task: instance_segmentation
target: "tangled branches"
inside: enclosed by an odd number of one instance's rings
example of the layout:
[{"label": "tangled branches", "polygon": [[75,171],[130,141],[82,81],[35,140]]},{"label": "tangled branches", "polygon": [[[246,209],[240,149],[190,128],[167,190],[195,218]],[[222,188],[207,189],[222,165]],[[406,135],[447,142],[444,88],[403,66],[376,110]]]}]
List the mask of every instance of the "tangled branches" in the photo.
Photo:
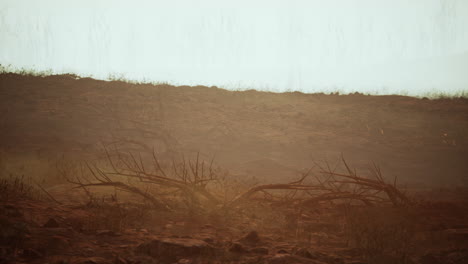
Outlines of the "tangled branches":
[{"label": "tangled branches", "polygon": [[[207,163],[201,160],[198,153],[194,161],[188,161],[183,158],[179,161],[166,162],[164,167],[158,159],[154,151],[149,155],[144,156],[140,153],[136,155],[128,151],[124,152],[116,148],[111,150],[104,147],[105,157],[104,165],[96,162],[91,163],[87,162],[80,166],[81,173],[67,173],[66,169],[61,169],[63,175],[69,183],[76,185],[75,188],[81,188],[89,195],[88,187],[112,187],[116,189],[138,195],[148,201],[156,208],[167,211],[173,210],[171,205],[170,196],[178,195],[187,206],[203,207],[207,204],[218,204],[219,201],[217,197],[207,190],[207,186],[212,182],[217,180],[218,174],[218,170],[214,168],[213,162]],[[84,170],[89,172],[87,177]]]},{"label": "tangled branches", "polygon": [[[412,204],[407,197],[397,186],[396,178],[391,185],[385,181],[379,168],[374,164],[372,172],[373,178],[367,178],[357,175],[342,157],[342,162],[347,172],[336,172],[327,165],[323,167],[316,163],[314,168],[318,168],[320,176],[310,177],[312,169],[302,175],[300,179],[294,182],[262,185],[256,185],[225,202],[218,194],[214,188],[215,183],[220,180],[220,169],[213,166],[213,160],[206,162],[200,159],[199,153],[194,160],[187,160],[183,157],[180,161],[170,160],[160,161],[154,151],[149,154],[136,154],[116,148],[112,149],[104,148],[105,156],[105,165],[94,163],[86,163],[82,168],[81,176],[64,175],[68,181],[89,194],[89,187],[110,187],[137,195],[150,202],[154,208],[171,212],[176,207],[183,205],[187,208],[199,210],[218,208],[235,208],[246,202],[257,200],[261,200],[277,206],[285,205],[312,208],[318,203],[338,200],[345,201],[360,201],[369,206],[381,204],[391,204],[395,206],[407,206]],[[84,177],[83,168],[89,172],[89,177]]]}]

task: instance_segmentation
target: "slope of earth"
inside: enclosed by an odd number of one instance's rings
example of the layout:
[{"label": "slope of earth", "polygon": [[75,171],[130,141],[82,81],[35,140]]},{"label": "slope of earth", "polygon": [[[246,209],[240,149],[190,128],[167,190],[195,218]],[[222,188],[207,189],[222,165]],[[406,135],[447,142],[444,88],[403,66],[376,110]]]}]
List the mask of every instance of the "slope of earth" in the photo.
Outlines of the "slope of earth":
[{"label": "slope of earth", "polygon": [[2,150],[9,153],[32,153],[39,156],[51,153],[66,153],[80,155],[90,152],[99,147],[99,142],[120,141],[134,141],[135,146],[147,145],[154,146],[161,155],[177,152],[189,155],[199,152],[207,159],[214,157],[217,162],[235,174],[251,176],[264,181],[275,181],[296,177],[302,171],[313,166],[313,162],[327,161],[334,163],[342,153],[358,172],[365,171],[372,162],[380,165],[384,175],[390,179],[397,177],[402,182],[419,185],[468,185],[468,99],[439,99],[433,100],[396,96],[336,95],[291,93],[278,94],[254,91],[228,91],[214,87],[176,87],[168,85],[132,84],[117,81],[109,82],[66,75],[43,77],[24,76],[15,74],[0,74],[0,145]]}]

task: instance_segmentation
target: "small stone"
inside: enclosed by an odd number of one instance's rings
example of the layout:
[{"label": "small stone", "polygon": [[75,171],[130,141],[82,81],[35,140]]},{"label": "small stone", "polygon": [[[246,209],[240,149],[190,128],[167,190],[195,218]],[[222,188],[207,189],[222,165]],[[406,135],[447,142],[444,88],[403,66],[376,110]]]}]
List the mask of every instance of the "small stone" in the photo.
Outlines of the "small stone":
[{"label": "small stone", "polygon": [[448,240],[456,241],[460,241],[460,242],[468,240],[468,228],[461,228],[459,229],[447,229],[443,231]]},{"label": "small stone", "polygon": [[246,236],[241,239],[240,238],[240,242],[246,243],[249,244],[256,244],[260,242],[260,238],[257,232],[255,231],[250,231]]},{"label": "small stone", "polygon": [[335,256],[328,256],[327,258],[322,260],[323,261],[327,263],[334,264],[345,264],[345,262],[342,258]]},{"label": "small stone", "polygon": [[204,241],[210,244],[214,243],[214,239],[210,237],[205,237],[207,238],[203,238],[203,242]]},{"label": "small stone", "polygon": [[78,259],[77,260],[72,262],[72,264],[111,264],[111,262],[110,261],[100,257],[92,257],[88,258],[84,258]]},{"label": "small stone", "polygon": [[48,228],[56,228],[60,227],[60,225],[54,218],[50,218],[43,226],[43,227]]},{"label": "small stone", "polygon": [[258,248],[254,248],[249,251],[252,253],[262,255],[268,255],[269,251],[269,249],[264,247],[256,247]]},{"label": "small stone", "polygon": [[7,216],[12,217],[22,217],[23,215],[23,213],[16,207],[12,205],[4,205],[4,210],[2,210],[3,212],[0,211],[0,213],[2,213]]},{"label": "small stone", "polygon": [[306,258],[313,259],[315,258],[313,254],[306,248],[302,248],[298,250],[295,254],[295,255]]},{"label": "small stone", "polygon": [[18,243],[24,239],[25,239],[28,234],[30,233],[27,224],[23,222],[17,221],[14,220],[0,215],[0,244],[13,244]]},{"label": "small stone", "polygon": [[419,262],[422,264],[443,264],[443,262],[437,257],[435,255],[430,253],[423,256],[419,259]]},{"label": "small stone", "polygon": [[120,257],[116,257],[116,258],[113,264],[128,264],[128,262],[124,259]]},{"label": "small stone", "polygon": [[245,253],[249,251],[242,245],[238,243],[236,243],[232,244],[229,248],[229,251],[235,253]]},{"label": "small stone", "polygon": [[154,258],[158,258],[165,262],[174,262],[178,259],[186,257],[189,257],[205,255],[209,255],[213,254],[214,250],[209,244],[204,241],[196,239],[178,238],[162,238],[160,239],[154,239],[139,245],[136,250],[136,253],[148,255]]},{"label": "small stone", "polygon": [[322,262],[317,262],[317,261],[290,255],[291,254],[276,254],[267,260],[266,264],[325,264]]},{"label": "small stone", "polygon": [[451,251],[445,253],[444,262],[447,263],[452,263],[456,264],[461,263],[468,263],[468,249],[463,249],[461,250],[460,249]]},{"label": "small stone", "polygon": [[97,232],[96,230],[96,235],[101,236],[119,236],[122,234],[118,233],[117,233],[111,230],[98,230]]},{"label": "small stone", "polygon": [[42,254],[39,252],[33,249],[29,249],[31,248],[23,250],[22,256],[25,258],[30,259],[38,259],[42,257]]}]

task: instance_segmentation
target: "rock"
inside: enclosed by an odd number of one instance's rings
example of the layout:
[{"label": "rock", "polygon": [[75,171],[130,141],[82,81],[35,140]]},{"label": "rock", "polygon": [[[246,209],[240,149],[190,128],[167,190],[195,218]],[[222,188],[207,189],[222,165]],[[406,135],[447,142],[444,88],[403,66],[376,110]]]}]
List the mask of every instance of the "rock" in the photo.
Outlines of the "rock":
[{"label": "rock", "polygon": [[326,264],[326,263],[316,260],[309,259],[305,258],[302,258],[298,256],[294,256],[289,254],[277,254],[272,257],[268,259],[266,263],[269,264]]},{"label": "rock", "polygon": [[48,228],[56,228],[60,227],[60,225],[54,218],[50,218],[43,226],[43,227]]},{"label": "rock", "polygon": [[336,256],[332,256],[319,252],[313,251],[307,248],[302,248],[297,251],[296,251],[295,255],[298,256],[305,258],[317,260],[331,264],[343,264],[344,260],[343,259]]},{"label": "rock", "polygon": [[194,237],[193,238],[199,239],[204,241],[210,244],[216,243],[215,242],[215,234],[208,232],[204,232],[199,234],[198,234]]},{"label": "rock", "polygon": [[210,244],[213,244],[214,243],[214,239],[210,237],[206,237],[202,239],[204,241]]},{"label": "rock", "polygon": [[369,263],[396,264],[406,263],[409,264],[414,264],[411,259],[403,259],[400,257],[392,255],[384,254],[378,254],[380,255],[373,256],[368,258],[367,260]]},{"label": "rock", "polygon": [[231,252],[241,254],[239,253],[244,253],[248,252],[248,248],[247,250],[242,244],[237,243],[233,243],[229,248],[230,253]]},{"label": "rock", "polygon": [[12,205],[6,204],[8,205],[4,205],[2,209],[1,207],[0,214],[2,214],[9,217],[23,217],[23,213],[16,207]]},{"label": "rock", "polygon": [[209,244],[204,241],[196,239],[178,238],[163,238],[159,239],[156,239],[139,245],[136,250],[136,253],[141,254],[145,254],[163,261],[174,262],[182,258],[206,255],[211,255],[214,253],[214,249]]},{"label": "rock", "polygon": [[327,258],[320,260],[323,261],[329,264],[345,264],[345,263],[344,259],[337,256],[327,256]]},{"label": "rock", "polygon": [[258,248],[254,248],[249,251],[252,253],[262,255],[268,255],[269,253],[269,249],[265,247],[256,247]]},{"label": "rock", "polygon": [[127,260],[124,259],[120,257],[116,257],[113,264],[128,264]]},{"label": "rock", "polygon": [[55,264],[70,264],[70,262],[66,260],[60,260],[54,263]]},{"label": "rock", "polygon": [[359,257],[363,255],[363,251],[362,249],[354,248],[347,248],[345,249],[339,250],[336,252],[340,255],[344,255],[354,257]]},{"label": "rock", "polygon": [[[125,260],[127,261],[126,264],[165,264],[168,262],[163,262],[165,263],[160,262],[149,256],[146,256],[141,255],[137,256],[133,256],[130,258],[126,258]],[[169,262],[167,263],[175,264],[179,264],[176,262]]]},{"label": "rock", "polygon": [[298,250],[295,254],[296,255],[304,258],[315,259],[316,259],[316,258],[309,249],[305,248],[302,248]]},{"label": "rock", "polygon": [[240,242],[252,245],[254,245],[260,242],[261,239],[256,231],[251,231],[245,236],[239,240]]},{"label": "rock", "polygon": [[86,223],[85,222],[86,217],[81,217],[73,215],[71,216],[66,217],[64,221],[76,231],[83,233],[84,232],[88,230],[85,230],[85,228]]},{"label": "rock", "polygon": [[0,245],[6,245],[17,244],[22,243],[30,232],[26,223],[12,220],[8,218],[0,216]]},{"label": "rock", "polygon": [[43,255],[39,252],[33,249],[30,248],[28,249],[23,250],[22,255],[24,258],[32,260],[41,258],[42,256]]},{"label": "rock", "polygon": [[116,232],[115,232],[111,230],[98,230],[97,232],[96,230],[96,235],[101,236],[120,236],[123,234]]},{"label": "rock", "polygon": [[468,250],[464,249],[466,250],[454,250],[436,253],[430,253],[423,256],[419,259],[419,263],[422,264],[461,264],[468,263]]},{"label": "rock", "polygon": [[[13,255],[14,251],[14,249],[10,247],[0,247],[0,257],[4,256]],[[1,261],[0,263],[2,263]]]},{"label": "rock", "polygon": [[337,225],[326,222],[308,222],[305,227],[308,232],[325,232],[329,233],[337,229]]},{"label": "rock", "polygon": [[89,258],[80,258],[75,260],[70,263],[72,264],[112,264],[112,262],[103,258],[99,257],[91,257]]},{"label": "rock", "polygon": [[54,235],[45,240],[43,245],[42,246],[42,250],[48,254],[62,253],[68,249],[69,249],[70,245],[68,239],[64,237],[58,235]]},{"label": "rock", "polygon": [[458,241],[462,242],[464,241],[468,241],[468,228],[462,228],[458,229],[447,229],[443,231],[447,239],[454,241]]},{"label": "rock", "polygon": [[289,252],[285,249],[279,249],[277,252],[277,254],[289,254]]},{"label": "rock", "polygon": [[449,253],[446,255],[447,263],[460,264],[464,263],[468,263],[468,250],[458,250]]}]

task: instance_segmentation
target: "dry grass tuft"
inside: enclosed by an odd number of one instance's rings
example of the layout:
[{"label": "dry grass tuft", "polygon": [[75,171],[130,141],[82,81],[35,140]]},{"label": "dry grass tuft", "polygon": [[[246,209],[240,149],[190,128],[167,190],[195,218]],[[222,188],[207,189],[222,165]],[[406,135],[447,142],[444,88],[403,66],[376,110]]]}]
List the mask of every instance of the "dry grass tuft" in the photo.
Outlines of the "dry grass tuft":
[{"label": "dry grass tuft", "polygon": [[350,246],[359,248],[370,263],[391,263],[400,264],[411,263],[409,256],[413,249],[416,237],[416,219],[412,213],[406,208],[382,207],[362,207],[360,208],[348,208],[345,220],[345,232]]}]

